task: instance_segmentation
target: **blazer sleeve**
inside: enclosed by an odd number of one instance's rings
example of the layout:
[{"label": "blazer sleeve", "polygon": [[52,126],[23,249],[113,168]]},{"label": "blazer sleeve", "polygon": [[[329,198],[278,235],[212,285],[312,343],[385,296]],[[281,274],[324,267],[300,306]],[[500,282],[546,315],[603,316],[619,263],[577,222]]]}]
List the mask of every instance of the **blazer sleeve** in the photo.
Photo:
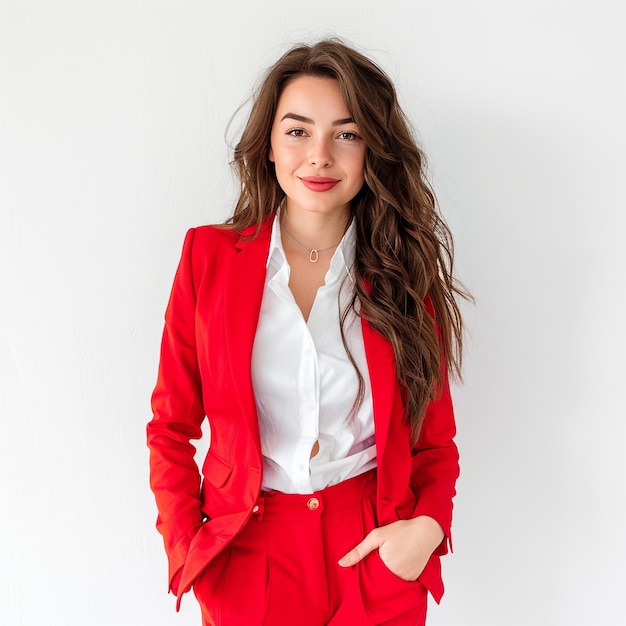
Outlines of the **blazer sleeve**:
[{"label": "blazer sleeve", "polygon": [[456,430],[447,372],[444,368],[443,384],[439,397],[429,403],[423,423],[418,441],[413,450],[412,465],[412,487],[417,496],[417,502],[413,516],[427,515],[436,520],[444,531],[445,538],[433,554],[442,556],[452,549],[451,533],[452,513],[453,506],[452,501],[456,493],[455,486],[459,473],[459,457],[457,448],[453,440]]},{"label": "blazer sleeve", "polygon": [[165,317],[165,324],[162,340],[157,383],[152,396],[153,417],[147,426],[147,443],[150,450],[150,484],[155,496],[158,510],[157,529],[162,534],[169,563],[169,589],[176,593],[181,571],[192,539],[203,522],[200,500],[200,475],[194,459],[195,449],[190,440],[200,438],[202,434],[201,425],[204,418],[201,383],[196,348],[195,318],[196,298],[192,267],[192,252],[195,230],[191,228],[186,235],[181,258],[175,277]]},{"label": "blazer sleeve", "polygon": [[[459,473],[459,454],[454,440],[456,429],[453,406],[450,392],[447,361],[442,356],[441,361],[442,384],[438,397],[432,400],[428,405],[417,443],[412,452],[412,485],[417,497],[417,503],[413,516],[427,515],[436,520],[444,531],[445,537],[433,554],[441,556],[452,550],[451,531],[453,499],[456,493],[455,486]],[[439,331],[435,318],[435,311],[431,298],[427,297],[425,303],[426,310],[433,320],[438,337]]]}]

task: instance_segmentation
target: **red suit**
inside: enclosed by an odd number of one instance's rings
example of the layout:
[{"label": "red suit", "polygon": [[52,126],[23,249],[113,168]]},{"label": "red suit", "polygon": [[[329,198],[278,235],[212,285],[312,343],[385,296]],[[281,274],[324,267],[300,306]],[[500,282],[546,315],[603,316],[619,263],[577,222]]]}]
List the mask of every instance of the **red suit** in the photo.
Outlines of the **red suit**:
[{"label": "red suit", "polygon": [[[159,513],[157,527],[164,539],[169,565],[170,588],[180,597],[189,590],[201,572],[246,524],[261,490],[262,458],[258,422],[250,371],[251,355],[262,297],[272,222],[268,218],[256,238],[254,227],[243,233],[212,227],[202,227],[188,231],[167,310],[158,379],[152,400],[154,416],[147,429],[150,452],[151,485],[156,498]],[[419,579],[438,602],[443,594],[439,557],[448,551],[455,484],[459,471],[457,450],[453,440],[455,426],[447,376],[440,396],[428,406],[417,447],[410,446],[410,429],[403,421],[404,408],[400,386],[396,380],[393,350],[387,341],[365,321],[361,322],[372,390],[378,465],[376,507],[379,525],[426,514],[439,522],[447,537],[429,560]],[[202,467],[202,480],[193,459],[195,450],[189,440],[199,438],[205,414],[209,420],[211,432],[210,448]]]}]

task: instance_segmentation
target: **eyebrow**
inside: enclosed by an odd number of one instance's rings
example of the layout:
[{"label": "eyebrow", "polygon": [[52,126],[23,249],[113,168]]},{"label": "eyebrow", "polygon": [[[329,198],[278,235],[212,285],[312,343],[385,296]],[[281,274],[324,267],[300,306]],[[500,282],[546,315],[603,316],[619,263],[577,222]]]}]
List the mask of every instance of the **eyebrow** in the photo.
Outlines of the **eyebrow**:
[{"label": "eyebrow", "polygon": [[[289,112],[284,115],[281,119],[281,122],[286,119],[293,119],[305,123],[314,125],[315,123],[313,119],[293,113]],[[340,126],[345,124],[354,123],[354,120],[351,116],[347,118],[340,119],[332,122],[332,126]]]}]

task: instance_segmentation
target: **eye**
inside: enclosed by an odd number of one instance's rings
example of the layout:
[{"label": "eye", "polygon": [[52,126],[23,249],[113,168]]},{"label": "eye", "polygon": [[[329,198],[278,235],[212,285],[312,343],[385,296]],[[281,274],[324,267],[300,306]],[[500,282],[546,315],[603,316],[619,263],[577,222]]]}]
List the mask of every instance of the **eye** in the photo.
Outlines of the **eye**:
[{"label": "eye", "polygon": [[347,141],[355,141],[361,139],[361,138],[357,133],[350,131],[344,131],[340,133],[339,132],[338,138]]},{"label": "eye", "polygon": [[306,132],[304,129],[300,128],[291,128],[286,131],[286,135],[292,136],[297,138],[306,136]]}]

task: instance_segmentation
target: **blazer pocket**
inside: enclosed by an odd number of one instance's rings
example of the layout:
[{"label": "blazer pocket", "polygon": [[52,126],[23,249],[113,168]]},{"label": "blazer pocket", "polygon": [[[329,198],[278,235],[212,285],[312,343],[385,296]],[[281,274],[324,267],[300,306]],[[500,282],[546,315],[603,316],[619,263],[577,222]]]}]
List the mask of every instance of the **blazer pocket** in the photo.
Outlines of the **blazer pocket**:
[{"label": "blazer pocket", "polygon": [[229,463],[217,455],[209,449],[207,456],[203,465],[203,474],[205,479],[215,488],[222,488],[228,482],[233,470],[233,466]]}]

